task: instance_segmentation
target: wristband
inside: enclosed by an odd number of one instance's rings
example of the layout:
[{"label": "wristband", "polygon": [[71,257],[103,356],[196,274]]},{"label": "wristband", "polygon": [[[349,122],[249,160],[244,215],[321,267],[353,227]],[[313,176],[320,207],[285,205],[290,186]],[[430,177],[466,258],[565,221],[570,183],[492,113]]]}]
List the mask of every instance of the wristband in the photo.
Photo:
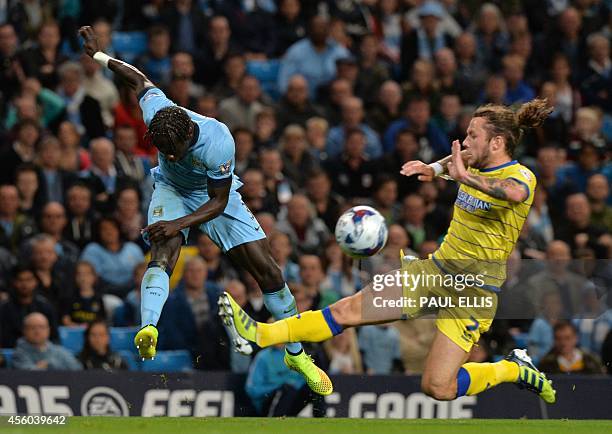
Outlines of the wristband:
[{"label": "wristband", "polygon": [[435,162],[428,165],[434,170],[434,176],[436,177],[443,173],[444,172],[444,168],[439,162]]},{"label": "wristband", "polygon": [[108,68],[108,64],[111,57],[104,53],[99,51],[98,51],[93,55],[93,59],[101,65]]}]

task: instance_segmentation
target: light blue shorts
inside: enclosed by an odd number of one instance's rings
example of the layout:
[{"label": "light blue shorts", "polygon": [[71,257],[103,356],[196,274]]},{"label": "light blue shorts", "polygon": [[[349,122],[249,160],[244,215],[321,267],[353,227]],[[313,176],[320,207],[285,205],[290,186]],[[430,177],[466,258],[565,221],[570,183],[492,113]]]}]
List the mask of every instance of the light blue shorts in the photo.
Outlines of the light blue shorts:
[{"label": "light blue shorts", "polygon": [[[238,245],[262,239],[266,237],[264,232],[252,213],[244,203],[238,191],[231,191],[227,206],[223,213],[217,217],[200,225],[200,229],[209,236],[211,240],[225,252]],[[165,183],[156,180],[148,212],[148,225],[161,220],[165,221],[177,219],[192,213],[210,199],[207,192],[201,191],[185,192]],[[188,240],[189,228],[182,230],[185,240]],[[143,237],[148,244],[149,240],[146,232]]]}]

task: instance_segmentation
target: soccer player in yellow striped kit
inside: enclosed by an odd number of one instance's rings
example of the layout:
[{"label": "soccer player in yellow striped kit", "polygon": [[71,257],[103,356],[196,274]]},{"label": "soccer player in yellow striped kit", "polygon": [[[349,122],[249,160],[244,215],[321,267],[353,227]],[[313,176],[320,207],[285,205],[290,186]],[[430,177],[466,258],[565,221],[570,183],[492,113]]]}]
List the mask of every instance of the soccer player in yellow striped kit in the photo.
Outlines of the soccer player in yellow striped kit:
[{"label": "soccer player in yellow striped kit", "polygon": [[[438,308],[436,322],[437,330],[426,361],[421,386],[426,394],[440,400],[451,400],[464,395],[474,395],[504,382],[512,382],[539,395],[547,403],[554,403],[556,393],[548,379],[536,369],[525,350],[515,349],[505,359],[495,363],[466,363],[470,349],[477,343],[481,334],[489,329],[497,306],[497,293],[505,279],[505,264],[516,242],[532,203],[536,181],[534,174],[511,157],[525,130],[540,125],[551,111],[544,100],[533,100],[521,106],[516,112],[508,107],[497,105],[482,106],[475,111],[468,128],[462,151],[458,140],[452,143],[452,155],[429,165],[419,161],[406,162],[400,172],[407,176],[417,175],[420,181],[432,181],[435,176],[444,175],[454,179],[460,186],[448,232],[440,246],[428,259],[418,260],[402,257],[401,272],[410,275],[456,277],[459,273],[483,276],[479,284],[462,293],[475,295],[479,299],[489,299],[488,305],[477,308],[470,305]],[[310,311],[271,324],[255,323],[225,292],[220,299],[220,313],[235,343],[254,342],[263,347],[281,343],[303,341],[320,342],[342,332],[345,328],[418,317],[431,311],[417,304],[408,307],[399,305],[375,309],[371,304],[374,298],[381,295],[388,300],[411,297],[417,300],[422,296],[433,298],[448,296],[453,300],[459,300],[456,289],[430,283],[409,289],[404,282],[384,287],[384,291],[378,293],[372,284],[352,296],[344,298],[322,310]]]}]

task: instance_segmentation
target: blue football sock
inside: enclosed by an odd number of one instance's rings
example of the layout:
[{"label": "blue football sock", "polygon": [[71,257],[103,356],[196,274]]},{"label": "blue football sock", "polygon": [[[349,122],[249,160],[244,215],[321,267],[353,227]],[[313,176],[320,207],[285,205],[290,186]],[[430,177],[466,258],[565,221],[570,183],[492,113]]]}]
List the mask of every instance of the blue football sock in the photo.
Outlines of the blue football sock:
[{"label": "blue football sock", "polygon": [[[294,297],[286,284],[278,291],[270,293],[264,293],[264,303],[267,309],[276,320],[287,318],[298,314]],[[286,349],[293,354],[298,354],[302,349],[301,343],[286,343]]]},{"label": "blue football sock", "polygon": [[163,306],[168,298],[169,290],[169,276],[162,268],[155,266],[147,269],[142,280],[141,287],[141,328],[151,324],[156,326],[160,316]]}]

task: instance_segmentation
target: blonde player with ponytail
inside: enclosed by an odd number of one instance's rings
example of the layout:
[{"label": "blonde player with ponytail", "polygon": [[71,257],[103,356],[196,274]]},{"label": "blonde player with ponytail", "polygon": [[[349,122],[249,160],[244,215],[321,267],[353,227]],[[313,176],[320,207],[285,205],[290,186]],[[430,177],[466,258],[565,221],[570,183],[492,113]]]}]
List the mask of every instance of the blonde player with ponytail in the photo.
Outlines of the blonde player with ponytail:
[{"label": "blonde player with ponytail", "polygon": [[[540,125],[552,111],[546,101],[537,99],[524,104],[516,111],[509,107],[498,105],[481,106],[474,112],[462,148],[458,140],[452,143],[452,155],[429,165],[419,161],[409,161],[402,166],[401,173],[406,176],[418,175],[420,181],[431,181],[437,176],[450,177],[460,185],[449,229],[441,245],[428,259],[416,260],[402,257],[401,273],[395,271],[374,282],[385,282],[385,291],[379,291],[371,284],[355,295],[343,299],[320,311],[311,311],[270,324],[254,323],[226,293],[220,299],[220,314],[238,340],[245,339],[263,347],[284,342],[305,341],[323,341],[349,327],[417,317],[430,312],[431,305],[421,306],[419,300],[450,300],[445,306],[437,306],[437,331],[427,358],[421,386],[425,393],[439,400],[451,400],[464,395],[473,395],[505,382],[512,382],[537,394],[548,403],[554,403],[556,392],[543,373],[537,370],[524,350],[515,349],[503,360],[496,363],[466,363],[470,350],[478,341],[481,334],[489,329],[497,307],[497,294],[505,279],[506,262],[515,245],[532,203],[536,180],[532,172],[513,158],[513,154],[525,130]],[[419,285],[410,285],[408,280],[389,284],[397,274],[419,277]],[[484,303],[462,305],[461,299],[469,295]],[[407,305],[396,303],[383,303],[382,298],[388,301],[412,299],[417,302]],[[455,286],[449,288],[441,281],[454,278]],[[466,278],[478,277],[466,286]]]}]

